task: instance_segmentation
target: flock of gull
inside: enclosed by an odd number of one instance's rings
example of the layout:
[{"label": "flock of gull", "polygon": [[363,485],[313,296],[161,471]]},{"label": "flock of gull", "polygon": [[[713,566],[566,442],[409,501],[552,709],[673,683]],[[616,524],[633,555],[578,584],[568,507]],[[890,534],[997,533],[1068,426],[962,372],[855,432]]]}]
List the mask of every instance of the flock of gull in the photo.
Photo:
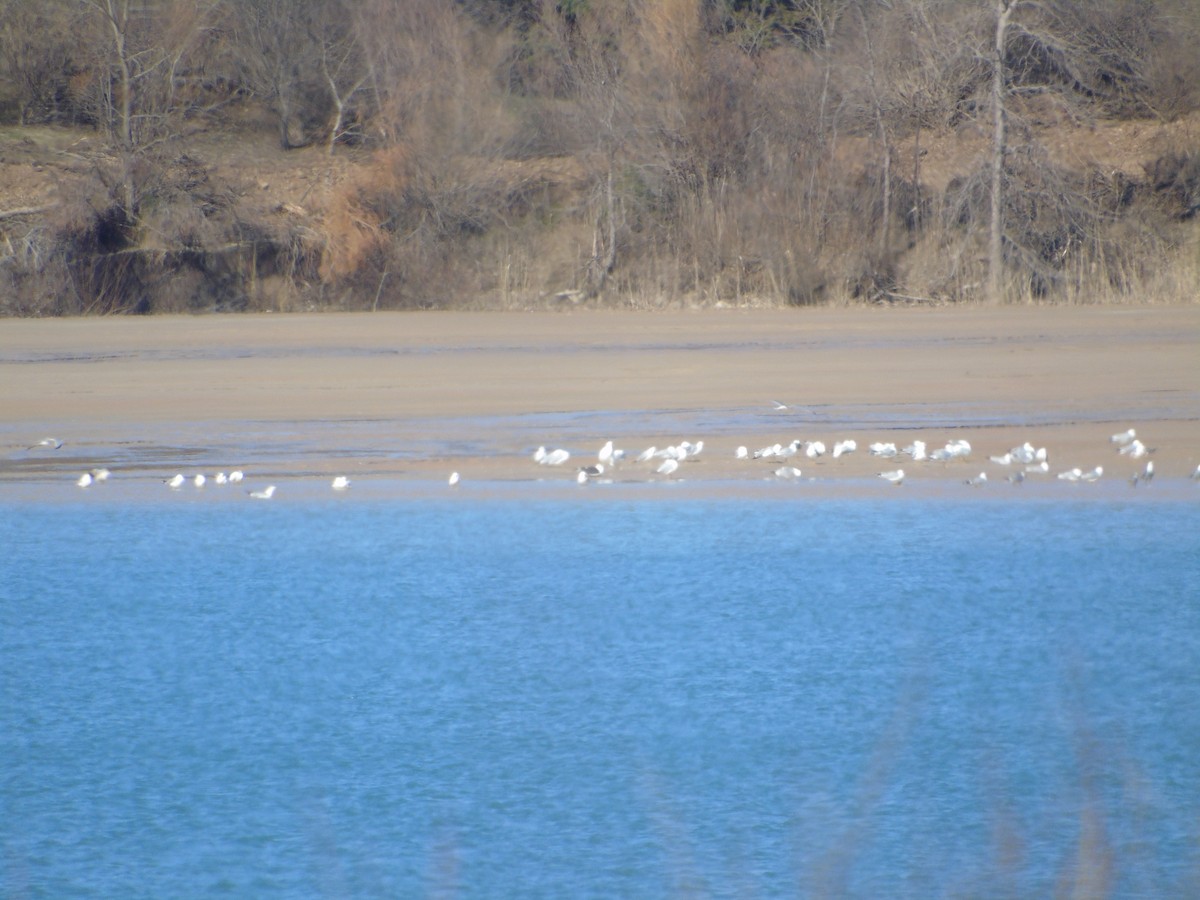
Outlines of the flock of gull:
[{"label": "flock of gull", "polygon": [[[610,480],[619,466],[649,466],[654,474],[668,480],[679,473],[683,464],[696,461],[704,451],[704,440],[686,441],[663,447],[651,446],[632,456],[609,440],[598,450],[595,460],[574,467],[576,481],[582,485],[594,480]],[[802,470],[795,463],[827,456],[835,460],[859,450],[855,439],[836,440],[830,449],[823,441],[795,440],[787,444],[775,443],[752,450],[745,445],[737,447],[733,457],[738,461],[768,463],[774,479],[795,481],[802,477]],[[954,439],[931,450],[925,441],[915,440],[901,449],[891,442],[869,443],[866,452],[882,461],[900,462],[906,460],[905,465],[970,460],[973,448],[966,439]],[[1005,480],[1018,485],[1028,478],[1051,475],[1048,449],[1025,442],[1000,454],[988,456],[988,461],[1003,471]],[[240,469],[208,476],[198,473],[189,477],[180,472],[163,482],[170,490],[203,489],[210,483],[218,487],[241,484],[246,476]],[[1119,457],[1139,461],[1155,452],[1138,438],[1134,427],[1112,435],[1110,441]],[[572,460],[571,452],[563,448],[549,449],[540,445],[531,457],[537,466],[564,467]],[[1102,464],[1086,470],[1076,467],[1058,471],[1054,477],[1067,483],[1093,483],[1105,476]],[[108,480],[112,473],[108,468],[95,468],[80,475],[75,483],[83,489]],[[876,477],[897,487],[903,483],[907,474],[902,466],[879,470]],[[1129,480],[1134,487],[1150,483],[1156,473],[1151,459]],[[250,499],[271,500],[278,488],[273,484],[244,492]],[[332,479],[329,487],[335,492],[347,491],[352,481],[340,474]],[[58,450],[64,442],[47,437],[28,448]],[[990,482],[987,470],[964,480],[967,486],[980,487]],[[458,487],[462,477],[456,470],[447,479],[448,487]],[[1189,477],[1200,482],[1200,465]]]},{"label": "flock of gull", "polygon": [[[758,460],[780,465],[772,470],[774,477],[784,480],[799,480],[804,472],[791,461],[800,458],[815,460],[827,455],[836,459],[858,450],[857,440],[849,439],[836,441],[830,449],[824,442],[796,439],[787,444],[775,443],[752,451],[746,446],[738,446],[734,455],[737,460]],[[907,458],[913,463],[968,460],[972,452],[972,445],[966,439],[954,439],[931,450],[925,441],[917,440],[900,449],[892,442],[876,442],[868,445],[869,455],[885,460]],[[1008,469],[1007,481],[1018,485],[1031,476],[1050,474],[1049,451],[1026,442],[1001,454],[989,456],[989,462]],[[633,458],[635,462],[656,464],[655,474],[669,477],[678,472],[682,462],[696,459],[704,448],[704,441],[685,442],[660,449],[652,445]],[[628,456],[624,450],[615,449],[611,439],[600,448],[595,462],[577,468],[576,480],[581,484],[609,473]],[[1110,436],[1110,442],[1116,446],[1119,455],[1137,460],[1154,452],[1137,438],[1134,428]],[[1057,472],[1056,479],[1068,482],[1096,482],[1104,475],[1103,465],[1086,471],[1076,467]],[[541,465],[560,466],[571,460],[570,452],[564,449],[548,450],[543,445],[533,453],[533,461]],[[1154,476],[1154,462],[1150,460],[1130,479],[1133,486],[1150,483]],[[877,477],[893,485],[901,485],[905,479],[904,467],[877,471]],[[988,484],[987,471],[981,472],[964,480],[965,485],[976,487]],[[1190,477],[1200,482],[1200,465]],[[788,408],[777,403],[775,409]]]}]

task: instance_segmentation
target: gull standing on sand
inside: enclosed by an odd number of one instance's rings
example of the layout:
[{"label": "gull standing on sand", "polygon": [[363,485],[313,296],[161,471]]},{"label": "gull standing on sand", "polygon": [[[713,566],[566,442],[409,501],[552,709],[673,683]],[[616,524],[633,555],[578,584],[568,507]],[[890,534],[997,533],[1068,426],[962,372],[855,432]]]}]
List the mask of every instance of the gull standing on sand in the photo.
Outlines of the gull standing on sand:
[{"label": "gull standing on sand", "polygon": [[[1011,461],[1015,461],[1025,465],[1032,464],[1035,460],[1035,449],[1028,441],[1020,446],[1011,449],[1005,454]],[[1000,461],[993,457],[993,461]]]},{"label": "gull standing on sand", "polygon": [[273,497],[276,490],[276,485],[270,485],[261,490],[248,492],[248,496],[254,499],[269,500]]},{"label": "gull standing on sand", "polygon": [[787,446],[775,450],[773,455],[780,459],[788,459],[795,455],[799,452],[801,445],[801,440],[795,439]]},{"label": "gull standing on sand", "polygon": [[778,401],[774,400],[771,401],[773,409],[776,411],[786,411],[790,408],[788,406]]},{"label": "gull standing on sand", "polygon": [[1131,480],[1132,485],[1136,487],[1141,483],[1149,484],[1154,475],[1154,465],[1153,461],[1148,461],[1143,471],[1134,475]]},{"label": "gull standing on sand", "polygon": [[785,466],[775,470],[774,474],[776,478],[792,480],[799,479],[802,474],[801,469],[791,466]]},{"label": "gull standing on sand", "polygon": [[895,470],[879,472],[878,477],[894,485],[901,484],[905,476],[903,469],[897,469]]},{"label": "gull standing on sand", "polygon": [[1136,432],[1134,428],[1130,428],[1125,431],[1115,434],[1110,437],[1110,442],[1121,445],[1125,445],[1136,439]]},{"label": "gull standing on sand", "polygon": [[91,474],[96,482],[100,482],[107,481],[111,475],[110,470],[103,467],[91,469]]},{"label": "gull standing on sand", "polygon": [[454,470],[450,475],[448,479],[448,486],[453,488],[459,484],[460,480],[460,476],[458,472]]},{"label": "gull standing on sand", "polygon": [[193,479],[193,483],[196,488],[203,488],[206,482],[206,477],[202,474],[197,473]]},{"label": "gull standing on sand", "polygon": [[614,448],[613,441],[609,440],[602,447],[598,453],[598,460],[601,464],[608,465],[612,463],[614,455]]},{"label": "gull standing on sand", "polygon": [[669,475],[673,474],[679,467],[679,461],[674,458],[667,458],[656,470],[657,474]]},{"label": "gull standing on sand", "polygon": [[63,442],[55,438],[48,437],[39,441],[26,449],[33,450],[41,447],[45,447],[49,449],[56,450],[61,449]]},{"label": "gull standing on sand", "polygon": [[169,479],[164,482],[164,483],[174,490],[181,488],[184,483],[185,479],[181,472]]},{"label": "gull standing on sand", "polygon": [[980,472],[976,477],[966,479],[964,483],[969,486],[976,487],[980,487],[987,483],[988,480],[986,472]]},{"label": "gull standing on sand", "polygon": [[[1013,448],[1005,455],[1011,456],[1011,460],[1027,465],[1036,462],[1042,462],[1047,460],[1047,452],[1045,447],[1036,449],[1027,441],[1021,445]],[[997,461],[994,457],[992,461]]]},{"label": "gull standing on sand", "polygon": [[82,488],[86,488],[92,485],[94,481],[93,476],[89,473],[84,473],[77,479],[76,485]]},{"label": "gull standing on sand", "polygon": [[961,458],[966,458],[970,453],[972,448],[968,441],[961,439],[956,439],[948,442],[943,448],[936,449],[929,454],[929,458],[934,461],[946,461]]},{"label": "gull standing on sand", "polygon": [[739,460],[743,460],[749,458],[749,452],[747,447],[743,445],[736,447],[735,458]]},{"label": "gull standing on sand", "polygon": [[231,483],[240,483],[244,478],[244,473],[240,470],[234,470],[229,475],[227,480]]},{"label": "gull standing on sand", "polygon": [[336,491],[343,491],[347,489],[351,483],[348,477],[339,475],[339,476],[334,477],[331,483],[331,488]]},{"label": "gull standing on sand", "polygon": [[851,439],[835,442],[832,453],[832,457],[836,459],[845,454],[857,450],[857,442]]},{"label": "gull standing on sand", "polygon": [[1134,459],[1138,459],[1144,456],[1150,451],[1139,439],[1133,439],[1132,441],[1123,446],[1118,450],[1119,454],[1129,456]]}]

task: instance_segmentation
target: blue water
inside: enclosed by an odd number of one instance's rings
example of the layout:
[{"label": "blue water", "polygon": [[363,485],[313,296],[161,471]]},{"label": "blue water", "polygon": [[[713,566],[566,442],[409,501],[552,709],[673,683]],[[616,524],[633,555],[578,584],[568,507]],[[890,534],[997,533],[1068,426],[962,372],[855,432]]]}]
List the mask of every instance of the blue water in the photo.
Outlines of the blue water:
[{"label": "blue water", "polygon": [[0,504],[0,895],[7,897],[532,897],[1043,896],[1090,886],[1120,898],[1200,894],[1200,504],[787,501],[688,498],[636,502],[402,500],[181,506],[170,503]]}]

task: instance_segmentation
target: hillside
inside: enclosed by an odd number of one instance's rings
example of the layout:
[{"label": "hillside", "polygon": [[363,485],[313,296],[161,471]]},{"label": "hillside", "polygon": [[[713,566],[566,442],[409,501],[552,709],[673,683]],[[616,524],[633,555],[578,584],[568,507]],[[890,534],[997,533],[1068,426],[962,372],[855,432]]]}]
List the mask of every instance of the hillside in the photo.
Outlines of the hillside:
[{"label": "hillside", "polygon": [[[270,128],[243,123],[235,127],[199,131],[171,142],[172,174],[183,204],[196,207],[219,202],[223,215],[258,236],[308,249],[317,259],[327,252],[340,198],[347,185],[368,177],[378,162],[373,152],[347,151],[330,156],[318,147],[282,151]],[[55,126],[0,127],[0,232],[10,255],[24,230],[32,226],[69,228],[70,218],[96,189],[96,171],[112,159],[109,148],[93,129]],[[1094,172],[1104,172],[1183,214],[1200,196],[1200,182],[1178,183],[1162,176],[1163,161],[1175,159],[1181,147],[1200,147],[1200,113],[1168,124],[1146,119],[1048,127],[1039,135],[1058,165],[1084,179]],[[241,308],[276,309],[390,307],[397,304],[385,281],[377,297],[330,295],[331,286],[321,284],[319,272],[309,272],[314,281],[290,278],[271,267],[252,289],[254,296],[239,303],[236,291],[223,300],[219,286],[196,287],[181,307],[190,310]],[[555,205],[568,209],[585,206],[591,183],[598,175],[585,159],[558,157],[493,164],[487,176],[494,190],[510,195],[531,190],[554,196]],[[956,181],[967,177],[988,152],[987,136],[969,131],[926,133],[898,145],[897,158],[910,161],[917,149],[922,192],[943,198]],[[583,294],[565,266],[558,281],[550,271],[540,283],[525,282],[520,289],[485,291],[476,296],[450,296],[416,305],[524,308],[579,301]],[[865,139],[845,139],[841,164],[848,182],[867,177]],[[721,301],[757,304],[771,301],[768,296],[711,297],[701,291],[673,298],[673,304],[700,305]],[[205,247],[206,255],[234,254],[230,268],[247,267],[247,247]],[[175,249],[149,236],[139,250],[163,260]],[[0,307],[6,313],[66,311],[57,308],[23,309],[11,294]],[[487,162],[463,159],[459,164],[481,170]],[[203,266],[209,273],[224,266],[210,261]],[[913,264],[919,264],[920,246],[912,247]],[[130,311],[114,305],[103,312]]]},{"label": "hillside", "polygon": [[[244,42],[273,12],[272,0],[210,9],[213,20],[162,31],[167,20],[92,21],[98,63],[65,56],[58,92],[22,88],[19,66],[0,67],[0,315],[409,308],[523,309],[573,305],[631,308],[889,303],[1190,301],[1200,294],[1200,91],[1186,36],[1200,31],[1189,0],[1165,3],[1149,18],[1119,0],[1089,6],[1060,0],[1051,18],[1019,1],[999,95],[983,52],[994,29],[987,4],[938,6],[917,0],[863,7],[831,1],[819,23],[782,4],[755,20],[744,3],[619,4],[605,0],[496,16],[490,3],[349,6],[342,21],[321,4],[295,6],[312,19],[290,48],[293,84],[255,74],[279,47]],[[167,40],[174,40],[174,81],[156,86],[157,69],[137,67]],[[46,40],[52,18],[17,19],[4,41],[26,25],[30,46]],[[104,36],[106,24],[145,48],[123,60]],[[122,72],[132,72],[130,107],[119,105]],[[1007,127],[999,144],[992,111],[999,105]]]}]

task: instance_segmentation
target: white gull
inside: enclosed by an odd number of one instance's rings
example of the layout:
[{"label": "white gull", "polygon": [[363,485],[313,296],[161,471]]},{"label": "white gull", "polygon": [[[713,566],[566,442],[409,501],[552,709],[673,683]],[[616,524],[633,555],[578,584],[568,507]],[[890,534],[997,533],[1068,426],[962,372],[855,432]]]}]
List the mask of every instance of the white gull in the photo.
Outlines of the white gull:
[{"label": "white gull", "polygon": [[1130,428],[1125,431],[1115,434],[1110,437],[1110,442],[1116,444],[1125,445],[1132,441],[1136,438],[1136,432],[1134,428]]},{"label": "white gull", "polygon": [[833,458],[838,458],[847,453],[857,450],[857,444],[855,440],[851,439],[835,442],[832,453]]},{"label": "white gull", "polygon": [[1141,458],[1151,451],[1138,439],[1134,439],[1120,448],[1118,452],[1122,455],[1127,455],[1134,459]]}]

